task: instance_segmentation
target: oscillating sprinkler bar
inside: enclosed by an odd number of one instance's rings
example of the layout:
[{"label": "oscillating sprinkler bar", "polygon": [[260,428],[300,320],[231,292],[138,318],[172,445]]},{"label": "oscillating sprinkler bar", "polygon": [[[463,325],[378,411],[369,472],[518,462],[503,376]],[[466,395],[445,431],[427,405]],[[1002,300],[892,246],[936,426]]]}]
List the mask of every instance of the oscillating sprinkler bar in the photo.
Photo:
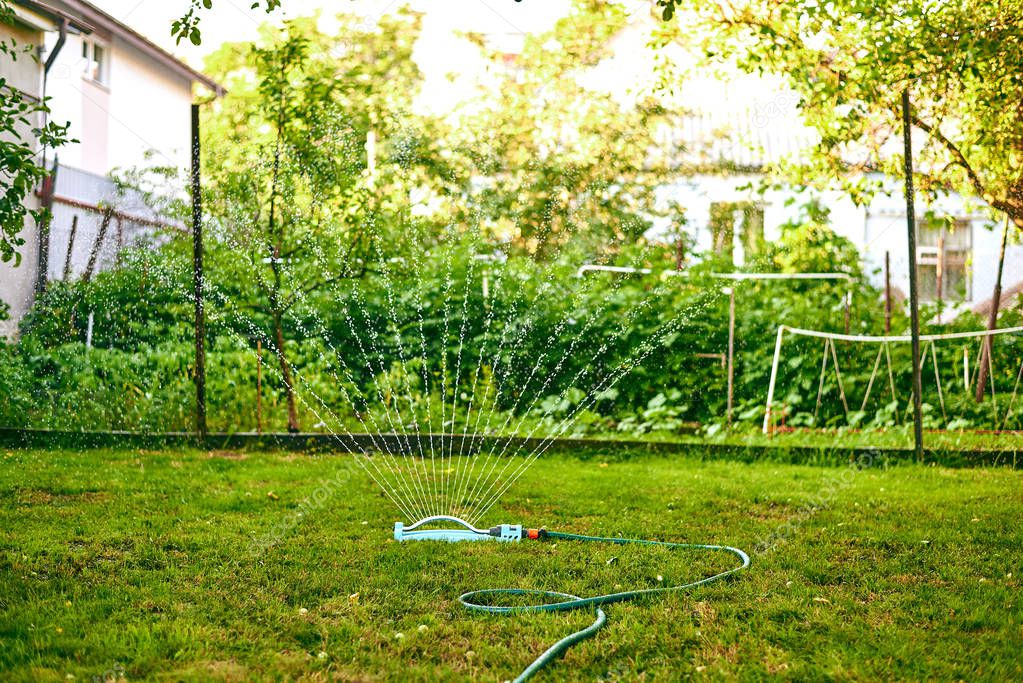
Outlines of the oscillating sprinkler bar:
[{"label": "oscillating sprinkler bar", "polygon": [[[520,525],[503,524],[487,529],[480,529],[457,517],[449,515],[434,515],[418,521],[407,527],[400,522],[396,522],[394,528],[394,540],[399,541],[434,540],[452,542],[490,540],[518,542],[524,538],[538,539],[541,535],[541,531],[536,529],[525,529]],[[462,528],[422,528],[438,522],[452,522],[458,525]]]}]

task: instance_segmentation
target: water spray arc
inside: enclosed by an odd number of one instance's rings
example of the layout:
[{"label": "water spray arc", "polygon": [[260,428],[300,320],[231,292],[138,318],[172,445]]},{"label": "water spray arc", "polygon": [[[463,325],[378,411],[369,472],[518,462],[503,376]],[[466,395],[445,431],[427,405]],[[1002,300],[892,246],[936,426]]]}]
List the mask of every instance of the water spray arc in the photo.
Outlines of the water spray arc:
[{"label": "water spray arc", "polygon": [[[635,539],[605,538],[526,528],[515,524],[502,524],[486,529],[479,528],[459,517],[431,512],[411,445],[407,440],[408,434],[399,432],[395,444],[401,458],[411,465],[414,475],[406,478],[391,449],[369,434],[382,458],[383,472],[374,457],[357,457],[356,462],[406,518],[420,520],[406,527],[401,521],[395,525],[394,538],[399,541],[442,541],[447,542],[492,540],[504,542],[563,540],[629,544],[722,551],[733,554],[741,561],[738,566],[694,582],[674,586],[586,597],[557,592],[506,588],[471,591],[460,596],[460,602],[470,611],[497,614],[566,611],[593,608],[596,620],[589,627],[573,633],[551,646],[523,671],[516,680],[526,680],[551,663],[573,645],[595,634],[607,621],[601,605],[633,600],[668,592],[685,590],[725,578],[749,566],[749,557],[740,549],[724,546],[659,542]],[[685,317],[679,315],[666,324],[633,355],[628,357],[599,379],[576,408],[562,419],[505,481],[500,480],[508,464],[493,478],[490,472],[477,474],[482,496],[469,495],[476,500],[469,506],[474,520],[483,517],[493,505],[572,423],[578,413],[592,405],[600,391],[610,388],[651,353],[656,342],[685,322]],[[305,382],[301,371],[296,371],[292,381],[304,388],[296,397],[342,443],[355,438],[324,398]],[[223,312],[244,330],[230,332],[240,340],[254,338],[262,340],[269,351],[275,352],[273,340],[262,334],[251,318],[240,311],[235,303],[215,289],[210,292],[223,308]],[[539,604],[531,605],[484,604],[502,596],[535,596]],[[358,339],[356,345],[368,365],[378,353],[376,334],[370,334],[368,350]],[[339,383],[342,374],[350,377],[350,369],[340,353],[328,342],[331,353],[342,369],[341,374],[332,374]],[[445,447],[442,440],[439,457],[449,459],[454,455],[452,442]],[[427,528],[439,522],[450,522],[460,528],[439,529]],[[318,332],[326,336],[323,321],[317,318],[313,320]],[[606,340],[593,355],[594,359],[602,356],[609,344]],[[507,441],[494,461],[494,465],[507,454]],[[615,339],[627,328],[628,319],[611,337]],[[572,379],[581,379],[590,373],[585,367]],[[399,473],[397,480],[388,480],[386,470]],[[425,477],[425,453],[420,451],[422,473]],[[341,392],[349,403],[355,404],[342,385]],[[387,422],[401,418],[384,411]],[[647,298],[639,308],[651,305],[653,298]],[[589,325],[585,325],[576,338],[581,338]],[[369,419],[377,426],[376,420],[370,414]],[[474,432],[472,440],[482,435]],[[526,334],[520,329],[516,336]]]},{"label": "water spray arc", "polygon": [[[478,528],[491,508],[600,395],[646,359],[665,338],[720,294],[717,287],[675,314],[638,347],[619,359],[616,346],[639,316],[654,308],[657,297],[650,294],[620,318],[598,342],[591,337],[601,315],[613,309],[613,297],[624,281],[557,286],[555,260],[537,272],[543,283],[534,290],[515,286],[504,310],[489,305],[490,288],[502,290],[507,267],[500,258],[481,258],[478,252],[467,257],[464,276],[455,277],[459,230],[450,229],[450,245],[435,256],[444,261],[439,310],[428,312],[422,284],[426,245],[417,240],[410,262],[400,268],[373,242],[384,296],[378,304],[380,320],[371,320],[367,286],[352,278],[343,294],[336,279],[326,289],[350,304],[340,307],[336,324],[352,336],[349,348],[337,346],[326,321],[316,310],[294,324],[299,337],[323,341],[337,394],[333,397],[305,379],[303,368],[296,367],[290,379],[269,368],[270,375],[295,390],[296,399],[341,443],[356,441],[342,411],[346,407],[370,437],[375,449],[355,461],[410,524],[395,523],[394,538],[398,541],[479,541],[516,542],[566,540],[725,550],[742,560],[738,566],[697,582],[677,586],[589,597],[552,592],[494,588],[462,594],[461,601],[468,611],[503,614],[595,609],[595,623],[554,644],[525,670],[518,680],[525,680],[577,642],[594,634],[607,620],[599,606],[672,590],[682,590],[722,578],[749,566],[744,552],[731,548],[581,536],[509,524]],[[272,354],[280,351],[281,340],[270,338],[225,292],[210,291],[231,335],[257,341]],[[583,386],[583,398],[563,417],[538,404],[559,378],[572,386]],[[487,271],[480,348],[468,351],[470,304],[482,272]],[[431,373],[426,330],[427,319],[446,340],[457,341]],[[517,368],[509,353],[532,335],[547,339],[535,356]],[[551,328],[545,328],[542,301],[553,295],[566,299],[565,312]],[[525,431],[527,442],[540,431],[539,444],[519,454],[503,436]],[[515,596],[535,596],[536,605],[500,605],[494,599]],[[330,271],[331,257],[315,244],[310,255],[324,271]],[[575,321],[570,311],[592,298],[594,302],[583,321]],[[491,329],[499,309],[504,317],[517,316],[517,324]],[[427,410],[413,398],[416,374],[425,392]],[[464,239],[474,253],[480,237],[475,226]],[[237,244],[244,265],[257,269],[254,256]],[[283,260],[278,266],[290,279],[300,279],[292,264]],[[355,373],[366,371],[373,381],[360,387]],[[494,386],[480,395],[484,369]],[[460,419],[471,432],[461,436],[453,432]],[[304,305],[307,293],[300,289],[294,293],[295,301]],[[577,355],[590,360],[575,367],[568,360]],[[512,395],[510,408],[497,399]],[[390,442],[380,436],[386,432],[395,436]]]},{"label": "water spray arc", "polygon": [[[358,457],[357,462],[407,518],[420,520],[406,527],[400,522],[395,525],[394,538],[399,541],[442,541],[447,542],[493,540],[503,542],[562,540],[644,545],[730,552],[741,561],[738,566],[694,582],[668,587],[585,597],[550,591],[515,589],[488,589],[462,594],[459,601],[470,611],[497,614],[564,611],[593,608],[596,620],[586,628],[571,634],[551,646],[523,671],[516,680],[526,680],[551,663],[573,645],[595,634],[607,621],[601,605],[638,599],[666,592],[684,590],[722,579],[749,566],[749,558],[742,550],[725,546],[671,543],[633,539],[605,538],[526,528],[515,524],[502,524],[485,530],[453,515],[431,514],[415,462],[415,455],[405,432],[396,444],[402,458],[411,464],[414,474],[408,478],[401,474],[389,483],[373,457]],[[545,453],[556,436],[562,434],[573,422],[578,412],[591,406],[599,392],[612,386],[650,354],[656,341],[684,323],[682,316],[673,319],[642,345],[638,353],[627,358],[598,380],[581,403],[558,423],[533,451],[502,481],[507,465],[493,478],[490,471],[478,481],[486,488],[470,507],[473,519],[481,518],[534,461]],[[344,434],[332,432],[339,441],[354,437],[343,425],[327,402],[308,385],[297,397],[323,424],[330,426],[325,417],[329,415]],[[538,605],[486,604],[502,596],[536,596]],[[259,337],[259,332],[250,318],[240,313],[229,300],[225,300],[228,309],[246,329],[246,334]],[[388,447],[372,439],[384,458],[384,470],[402,471]],[[356,343],[365,360],[370,364],[376,350],[377,335],[371,334],[368,341],[372,351]],[[442,441],[439,457],[450,459],[454,455],[452,442],[445,448]],[[439,522],[450,522],[460,528],[437,529],[428,527]],[[331,350],[346,375],[347,365],[331,345]],[[608,350],[606,341],[594,354],[594,360]],[[305,386],[301,372],[295,372],[294,381]],[[494,464],[506,455],[508,447],[506,442]],[[590,372],[584,367],[573,379],[585,377]],[[266,339],[267,349],[274,351],[273,340]],[[639,308],[651,305],[653,298],[647,298]],[[628,325],[623,325],[612,337],[617,338]],[[323,322],[317,319],[316,327],[324,333]],[[401,419],[385,412],[385,420]],[[584,325],[584,331],[575,336],[580,339],[589,325]],[[308,403],[305,393],[318,405]]]}]

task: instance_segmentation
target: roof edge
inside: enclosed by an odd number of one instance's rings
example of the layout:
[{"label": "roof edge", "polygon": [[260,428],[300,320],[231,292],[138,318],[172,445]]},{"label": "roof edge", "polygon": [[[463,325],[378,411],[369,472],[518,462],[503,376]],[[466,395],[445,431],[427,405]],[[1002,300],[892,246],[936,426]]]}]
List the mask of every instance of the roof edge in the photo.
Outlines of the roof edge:
[{"label": "roof edge", "polygon": [[151,57],[172,71],[194,83],[199,83],[211,90],[219,97],[226,93],[226,89],[212,78],[188,65],[143,35],[94,5],[84,0],[49,0],[45,3],[34,0],[14,0],[20,4],[29,5],[66,15],[60,8],[63,7],[79,17],[70,16],[71,20],[84,22],[84,29],[91,32],[98,28],[125,42]]}]

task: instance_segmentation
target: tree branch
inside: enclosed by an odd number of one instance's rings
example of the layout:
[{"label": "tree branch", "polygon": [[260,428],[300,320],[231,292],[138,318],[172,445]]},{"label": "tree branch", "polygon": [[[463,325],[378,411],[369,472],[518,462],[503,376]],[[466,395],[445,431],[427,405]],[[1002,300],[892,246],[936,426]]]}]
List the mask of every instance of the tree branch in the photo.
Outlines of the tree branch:
[{"label": "tree branch", "polygon": [[370,270],[364,265],[360,270],[354,273],[346,274],[342,273],[330,278],[312,280],[299,287],[296,291],[281,307],[282,312],[289,310],[300,298],[316,290],[343,280],[359,278],[363,277]]}]

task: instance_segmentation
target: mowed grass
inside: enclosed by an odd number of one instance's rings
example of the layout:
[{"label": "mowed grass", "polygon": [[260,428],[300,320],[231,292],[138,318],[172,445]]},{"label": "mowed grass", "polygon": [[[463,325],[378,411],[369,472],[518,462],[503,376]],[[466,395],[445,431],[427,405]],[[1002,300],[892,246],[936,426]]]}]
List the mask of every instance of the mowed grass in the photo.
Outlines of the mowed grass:
[{"label": "mowed grass", "polygon": [[[397,543],[390,539],[397,512],[348,455],[120,451],[0,451],[0,678],[14,680],[85,680],[123,675],[125,679],[502,680],[512,678],[551,643],[592,621],[592,613],[492,616],[467,613],[456,601],[461,592],[488,587],[535,587],[587,595],[691,581],[733,564],[730,556],[582,543]],[[515,522],[573,532],[735,545],[750,550],[754,564],[737,578],[688,592],[608,608],[608,626],[540,675],[542,680],[815,679],[1020,679],[1023,675],[1023,600],[1021,593],[1023,474],[1006,469],[947,469],[915,465],[859,468],[755,464],[648,456],[608,460],[560,453],[537,462],[485,522]]]}]

